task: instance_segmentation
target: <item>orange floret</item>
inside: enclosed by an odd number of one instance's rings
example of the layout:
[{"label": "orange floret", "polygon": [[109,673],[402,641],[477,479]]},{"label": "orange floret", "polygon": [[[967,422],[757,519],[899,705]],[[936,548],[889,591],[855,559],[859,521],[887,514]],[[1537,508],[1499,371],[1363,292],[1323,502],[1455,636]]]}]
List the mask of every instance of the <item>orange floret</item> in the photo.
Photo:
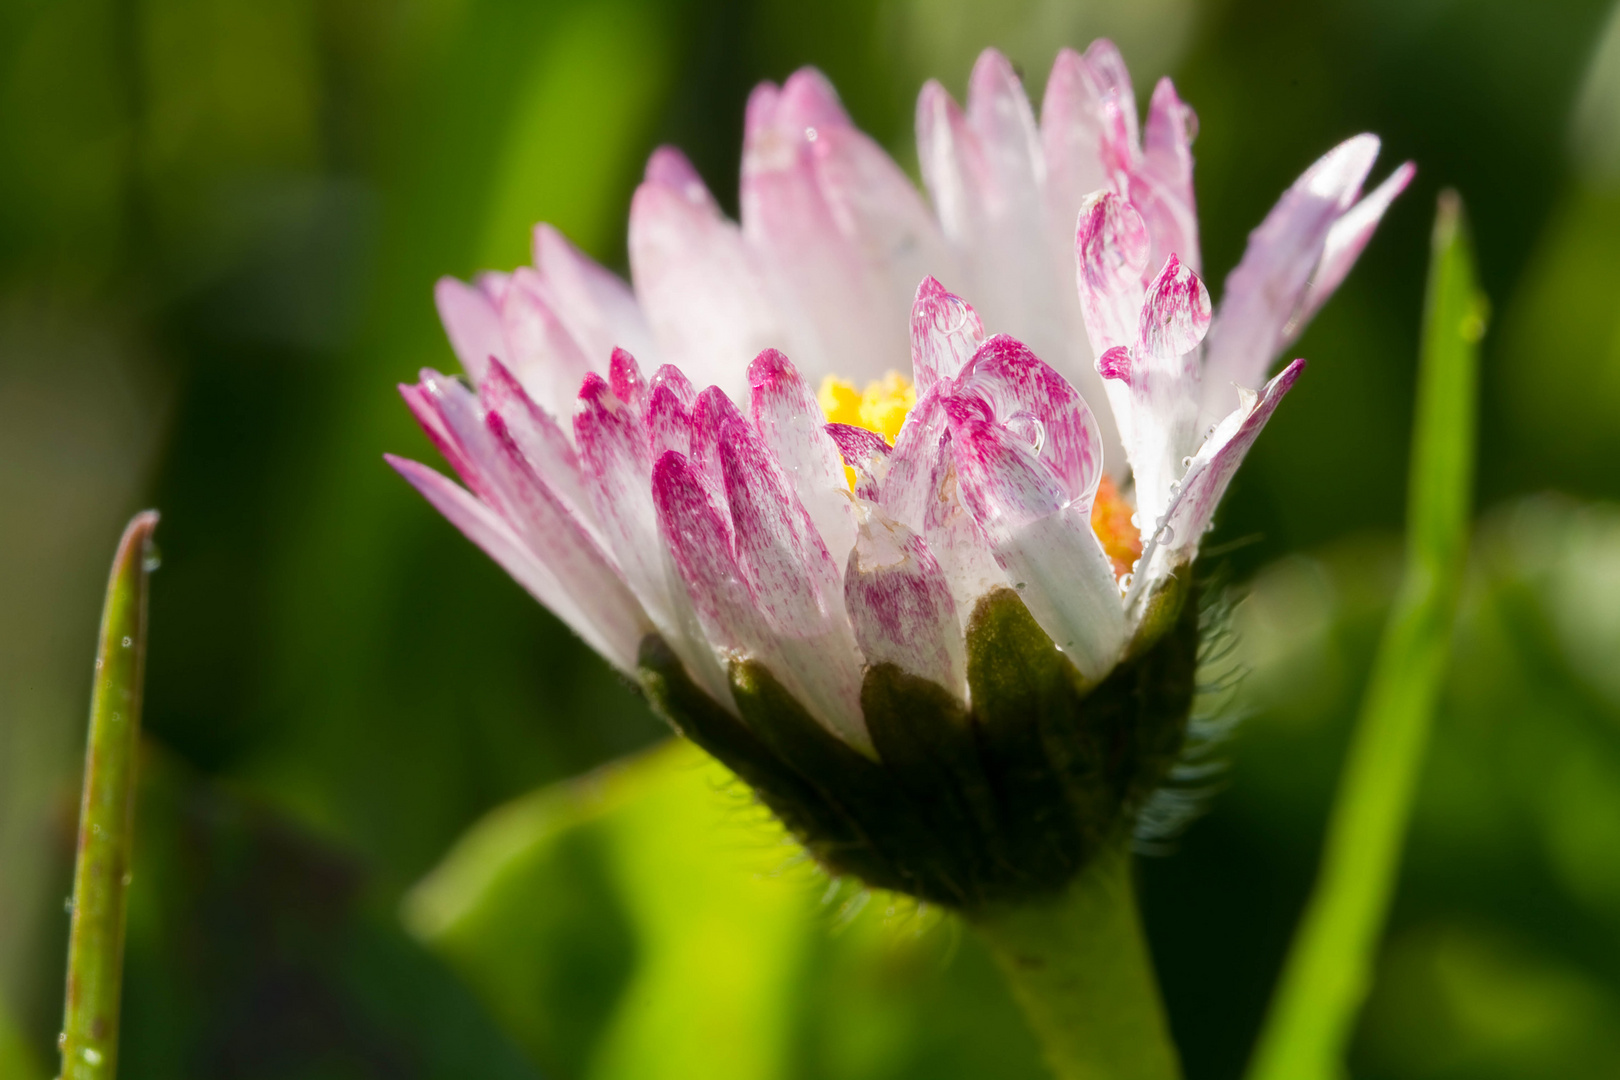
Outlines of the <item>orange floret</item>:
[{"label": "orange floret", "polygon": [[1097,492],[1091,516],[1091,524],[1111,562],[1116,578],[1122,578],[1129,573],[1142,552],[1140,533],[1131,521],[1133,510],[1109,477],[1103,475]]}]

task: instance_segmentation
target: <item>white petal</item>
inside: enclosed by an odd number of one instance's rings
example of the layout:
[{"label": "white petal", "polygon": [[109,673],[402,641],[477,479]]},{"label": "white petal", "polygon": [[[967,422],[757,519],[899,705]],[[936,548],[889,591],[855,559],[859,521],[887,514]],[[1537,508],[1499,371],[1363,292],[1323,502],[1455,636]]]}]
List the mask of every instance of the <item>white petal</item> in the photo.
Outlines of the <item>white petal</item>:
[{"label": "white petal", "polygon": [[923,517],[923,537],[929,549],[940,565],[964,634],[980,599],[995,589],[1010,585],[1007,575],[998,562],[984,534],[962,502],[950,435],[948,431],[941,442],[941,451],[931,476],[931,493]]},{"label": "white petal", "polygon": [[1206,349],[1202,419],[1207,423],[1227,414],[1237,403],[1236,386],[1257,386],[1281,348],[1287,328],[1298,312],[1312,273],[1321,261],[1329,229],[1354,202],[1379,150],[1378,138],[1363,133],[1344,142],[1317,161],[1287,190],[1261,225],[1251,233],[1244,256],[1226,282],[1221,304],[1210,331]]},{"label": "white petal", "polygon": [[806,637],[825,633],[829,625],[843,619],[841,572],[831,558],[784,472],[751,426],[739,417],[726,424],[718,448],[734,530],[736,553],[761,611],[778,635]]},{"label": "white petal", "polygon": [[839,451],[824,429],[825,417],[815,395],[786,357],[776,350],[765,350],[750,364],[751,404],[755,426],[788,478],[815,525],[823,544],[837,562],[854,542],[855,526]]},{"label": "white petal", "polygon": [[435,285],[435,300],[441,321],[464,371],[475,381],[480,381],[491,356],[506,360],[509,355],[509,348],[498,310],[484,290],[450,277],[443,277]]},{"label": "white petal", "polygon": [[[965,116],[935,82],[925,86],[918,103],[917,131],[920,166],[947,238],[965,260],[963,286],[989,329],[1013,334],[1044,355],[1069,357],[1076,350],[1066,284],[1055,267],[1044,193],[1045,164],[1040,140],[1025,91],[1007,60],[994,50],[985,50],[974,67]],[[1076,355],[1072,365],[1079,371],[1083,362]]]},{"label": "white petal", "polygon": [[1370,240],[1382,217],[1394,200],[1408,186],[1416,171],[1412,162],[1406,162],[1393,171],[1374,191],[1363,198],[1337,220],[1329,230],[1321,259],[1312,277],[1301,307],[1284,331],[1282,348],[1292,342],[1308,322],[1343,281]]},{"label": "white petal", "polygon": [[988,538],[997,560],[1032,615],[1089,681],[1102,678],[1117,662],[1125,641],[1125,620],[1120,594],[1107,556],[1090,526],[1089,507],[1082,509],[1071,503],[1061,482],[1010,434],[985,421],[971,420],[953,426],[953,447],[964,503]]},{"label": "white petal", "polygon": [[580,344],[593,370],[601,370],[612,350],[619,346],[656,367],[658,353],[647,321],[627,284],[574,247],[560,232],[546,222],[535,226],[533,237],[533,263],[555,296],[558,314],[574,339]]},{"label": "white petal", "polygon": [[743,233],[765,270],[787,337],[778,343],[789,349],[813,380],[835,372],[863,381],[899,366],[904,355],[904,325],[883,302],[890,299],[876,271],[844,230],[822,190],[816,163],[819,140],[850,144],[855,135],[829,83],[812,68],[796,72],[780,90],[767,83],[756,89],[748,107],[740,195]]},{"label": "white petal", "polygon": [[[559,302],[548,284],[533,269],[522,267],[515,271],[501,301],[501,318],[511,353],[506,364],[536,403],[554,416],[568,416],[582,380],[592,369],[591,363],[558,314]],[[605,370],[608,356],[600,357],[600,366]]]},{"label": "white petal", "polygon": [[[1103,95],[1107,92],[1089,58],[1104,42],[1093,44],[1086,58],[1068,48],[1059,51],[1048,78],[1040,115],[1041,138],[1046,166],[1046,199],[1053,232],[1064,266],[1068,262],[1072,241],[1071,227],[1086,196],[1109,185],[1109,178],[1103,166],[1100,147]],[[1123,92],[1131,92],[1127,80]],[[1134,119],[1134,103],[1129,111]]]},{"label": "white petal", "polygon": [[1020,342],[1006,335],[995,335],[980,348],[953,386],[952,397],[971,394],[985,402],[997,424],[1023,434],[1039,459],[1064,483],[1069,499],[1090,505],[1103,473],[1103,448],[1098,427],[1087,402],[1065,379]]},{"label": "white petal", "polygon": [[569,437],[555,419],[536,404],[506,367],[497,360],[490,364],[479,384],[479,398],[484,407],[500,414],[514,440],[535,471],[545,479],[581,518],[594,525],[597,519],[580,477],[579,461]]},{"label": "white petal", "polygon": [[1202,446],[1187,471],[1174,504],[1167,511],[1164,528],[1149,539],[1141,559],[1130,599],[1133,610],[1164,578],[1195,559],[1198,547],[1233,476],[1279,403],[1303,371],[1306,362],[1296,359],[1257,393],[1243,390],[1239,407],[1222,420]]},{"label": "white petal", "polygon": [[727,677],[700,628],[683,584],[661,538],[652,493],[652,464],[646,431],[637,415],[614,394],[599,376],[590,376],[583,387],[574,423],[585,479],[607,543],[617,559],[628,584],[660,633],[698,684],[716,700],[729,708],[732,704]]},{"label": "white petal", "polygon": [[738,557],[756,605],[772,632],[776,663],[766,661],[787,689],[826,727],[852,745],[870,749],[860,704],[861,669],[858,651],[844,607],[841,568],[833,563],[779,464],[747,421],[736,417],[724,428],[719,448]]},{"label": "white petal", "polygon": [[746,390],[746,364],[762,349],[782,342],[780,326],[762,284],[762,276],[737,227],[726,221],[694,170],[677,151],[666,147],[656,151],[632,202],[629,229],[629,253],[635,292],[667,363],[676,364],[700,385],[717,384],[739,398]]},{"label": "white petal", "polygon": [[1172,254],[1195,271],[1202,268],[1193,180],[1193,162],[1190,145],[1198,124],[1192,109],[1180,100],[1170,79],[1162,78],[1155,88],[1143,137],[1143,154],[1140,166],[1133,172],[1129,190],[1132,201],[1147,222],[1154,242],[1150,265],[1162,265]]},{"label": "white petal", "polygon": [[1144,276],[1149,264],[1151,241],[1145,221],[1127,201],[1111,191],[1099,191],[1088,198],[1080,211],[1074,241],[1077,289],[1087,331],[1094,352],[1099,358],[1108,350],[1119,346],[1132,347],[1138,336],[1140,310],[1145,293]]},{"label": "white petal", "polygon": [[982,321],[972,307],[960,297],[949,292],[932,276],[926,276],[916,288],[911,309],[911,349],[913,380],[917,394],[922,395],[941,377],[954,378],[971,358],[986,337]]},{"label": "white petal", "polygon": [[661,534],[696,611],[705,636],[715,648],[757,653],[770,638],[732,548],[729,523],[710,497],[707,487],[683,455],[670,451],[662,455],[654,464],[652,491]]}]

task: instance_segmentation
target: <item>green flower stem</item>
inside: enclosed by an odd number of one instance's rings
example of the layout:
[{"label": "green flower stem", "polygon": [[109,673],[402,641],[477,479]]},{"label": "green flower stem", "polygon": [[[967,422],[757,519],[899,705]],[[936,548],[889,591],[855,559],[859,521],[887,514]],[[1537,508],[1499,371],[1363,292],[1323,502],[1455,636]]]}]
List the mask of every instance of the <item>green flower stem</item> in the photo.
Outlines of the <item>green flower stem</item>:
[{"label": "green flower stem", "polygon": [[113,563],[101,626],[94,681],[80,818],[68,960],[65,1018],[60,1042],[63,1080],[111,1080],[115,1075],[126,897],[130,876],[134,793],[144,665],[149,548],[158,513],[149,510],[137,515],[126,528]]},{"label": "green flower stem", "polygon": [[1477,285],[1459,198],[1450,191],[1442,193],[1434,230],[1408,497],[1407,562],[1403,581],[1379,647],[1330,818],[1318,879],[1290,952],[1248,1074],[1250,1080],[1330,1080],[1345,1074],[1344,1056],[1371,982],[1433,717],[1442,688],[1467,555],[1473,471],[1479,342],[1484,332],[1488,307]]},{"label": "green flower stem", "polygon": [[986,939],[1045,1050],[1048,1062],[1059,1080],[1177,1080],[1181,1075],[1179,1059],[1171,1038],[1136,903],[1128,846],[1121,843],[1099,854],[1064,892],[1049,899],[995,908],[972,917],[974,925]]}]

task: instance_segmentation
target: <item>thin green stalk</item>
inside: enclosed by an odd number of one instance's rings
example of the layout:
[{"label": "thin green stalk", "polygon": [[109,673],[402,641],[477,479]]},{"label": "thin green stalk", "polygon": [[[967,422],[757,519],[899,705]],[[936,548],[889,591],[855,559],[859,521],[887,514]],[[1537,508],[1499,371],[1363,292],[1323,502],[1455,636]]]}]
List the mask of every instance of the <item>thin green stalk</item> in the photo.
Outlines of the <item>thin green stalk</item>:
[{"label": "thin green stalk", "polygon": [[1318,880],[1291,950],[1249,1072],[1249,1080],[1319,1080],[1344,1075],[1345,1052],[1370,985],[1433,716],[1444,677],[1466,558],[1473,471],[1478,344],[1485,327],[1487,305],[1477,286],[1459,197],[1451,190],[1441,194],[1433,236],[1409,486],[1407,562],[1403,580],[1380,645],[1331,816]]},{"label": "thin green stalk", "polygon": [[116,1073],[119,1005],[127,888],[129,884],[137,750],[141,713],[150,548],[158,514],[149,510],[136,515],[125,529],[113,563],[102,619],[93,688],[73,894],[64,1025],[60,1040],[63,1080],[112,1080]]},{"label": "thin green stalk", "polygon": [[974,917],[974,924],[988,943],[1044,1047],[1049,1065],[1061,1080],[1179,1080],[1180,1062],[1172,1042],[1139,915],[1128,847],[1123,843],[1098,857],[1062,894],[1047,900],[995,909]]}]

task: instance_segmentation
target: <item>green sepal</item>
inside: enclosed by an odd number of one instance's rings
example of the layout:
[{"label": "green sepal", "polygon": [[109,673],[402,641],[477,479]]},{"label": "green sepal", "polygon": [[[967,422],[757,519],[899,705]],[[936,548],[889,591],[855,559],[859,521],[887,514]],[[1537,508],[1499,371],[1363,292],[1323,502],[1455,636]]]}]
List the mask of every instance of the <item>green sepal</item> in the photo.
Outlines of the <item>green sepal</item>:
[{"label": "green sepal", "polygon": [[803,840],[818,859],[824,858],[822,848],[834,849],[858,843],[851,825],[812,785],[780,759],[749,727],[697,687],[674,652],[660,636],[651,633],[642,640],[637,661],[641,685],[655,711],[678,733],[691,740],[751,786],[782,823]]},{"label": "green sepal", "polygon": [[958,887],[945,889],[946,896],[939,896],[939,869],[950,860],[950,838],[941,837],[928,826],[927,817],[896,782],[888,767],[855,750],[814,719],[759,660],[734,661],[731,668],[732,693],[746,722],[794,772],[807,779],[851,828],[836,844],[821,841],[811,844],[812,853],[834,870],[854,873],[873,885],[960,904],[968,898]]},{"label": "green sepal", "polygon": [[1021,891],[1037,892],[1061,887],[1127,827],[1145,798],[1163,782],[1181,749],[1194,688],[1198,627],[1197,607],[1184,586],[1176,590],[1174,609],[1162,605],[1153,612],[1162,623],[1156,640],[1117,665],[1102,682],[1091,688],[1029,613],[1013,589],[998,589],[981,599],[970,622],[968,634],[968,678],[985,761],[1004,816],[1003,831]]},{"label": "green sepal", "polygon": [[1166,577],[1143,602],[1143,608],[1137,631],[1126,649],[1126,658],[1140,656],[1160,641],[1163,637],[1177,626],[1185,609],[1190,591],[1191,566],[1183,565]]},{"label": "green sepal", "polygon": [[1005,874],[1009,856],[1000,847],[995,796],[986,773],[973,717],[964,703],[944,687],[887,663],[867,668],[860,700],[869,734],[888,773],[918,809],[929,829],[943,840],[944,860],[933,870],[937,891],[956,894],[958,906],[976,906],[984,900],[982,883]]},{"label": "green sepal", "polygon": [[1054,888],[1072,878],[1089,848],[1083,824],[1099,815],[1085,812],[1086,794],[1070,795],[1066,788],[1084,772],[1077,758],[1085,752],[1072,739],[1084,736],[1080,704],[1084,696],[1083,679],[1035,621],[1014,589],[1000,588],[982,598],[973,612],[967,635],[967,670],[974,711],[982,735],[985,761],[996,799],[1011,871],[1035,890]]},{"label": "green sepal", "polygon": [[1182,585],[1154,602],[1154,640],[1142,642],[1100,683],[1089,687],[1011,589],[998,590],[980,600],[966,635],[972,709],[944,688],[886,663],[867,669],[860,702],[878,759],[856,750],[815,720],[760,660],[737,660],[730,667],[731,690],[740,718],[698,689],[668,646],[655,635],[644,640],[640,655],[641,683],[659,714],[743,779],[827,870],[969,912],[1060,890],[1109,845],[1120,843],[1143,802],[1164,780],[1180,751],[1193,692],[1198,618],[1192,590]]}]

